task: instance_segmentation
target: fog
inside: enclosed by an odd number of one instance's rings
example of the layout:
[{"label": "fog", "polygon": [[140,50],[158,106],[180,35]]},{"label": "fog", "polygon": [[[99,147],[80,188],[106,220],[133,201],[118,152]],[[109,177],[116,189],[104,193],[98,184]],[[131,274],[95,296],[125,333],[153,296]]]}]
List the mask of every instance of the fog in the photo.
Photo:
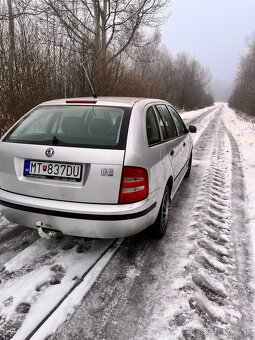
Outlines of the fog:
[{"label": "fog", "polygon": [[255,23],[254,19],[255,7],[255,0],[216,0],[212,1],[208,0],[173,0],[170,9],[171,15],[165,24],[162,28],[162,39],[163,43],[173,55],[184,51],[197,58],[202,65],[209,68],[212,74],[212,87],[214,94],[215,100],[227,100],[231,90],[236,74],[241,56],[245,53],[247,44],[247,39],[255,30]]}]

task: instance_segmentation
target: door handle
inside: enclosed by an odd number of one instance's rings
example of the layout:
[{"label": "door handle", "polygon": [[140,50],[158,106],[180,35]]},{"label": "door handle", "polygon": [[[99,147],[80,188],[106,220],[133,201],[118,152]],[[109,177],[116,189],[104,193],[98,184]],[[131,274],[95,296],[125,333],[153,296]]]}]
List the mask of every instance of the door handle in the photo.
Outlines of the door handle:
[{"label": "door handle", "polygon": [[170,153],[171,156],[175,155],[174,154],[174,150],[172,149]]}]

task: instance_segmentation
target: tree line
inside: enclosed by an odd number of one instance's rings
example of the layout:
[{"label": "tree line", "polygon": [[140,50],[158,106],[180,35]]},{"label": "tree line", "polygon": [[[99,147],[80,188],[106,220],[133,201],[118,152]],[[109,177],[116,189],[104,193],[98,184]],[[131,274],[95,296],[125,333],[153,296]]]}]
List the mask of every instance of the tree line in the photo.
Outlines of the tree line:
[{"label": "tree line", "polygon": [[231,96],[229,100],[229,105],[233,108],[239,111],[247,113],[250,115],[255,116],[255,34],[250,39],[248,43],[248,51],[241,59],[235,82],[233,91]]},{"label": "tree line", "polygon": [[161,44],[159,27],[168,17],[170,0],[22,0],[0,0],[0,104],[1,132],[32,107],[43,101],[55,98],[85,96],[90,96],[92,93],[87,74],[95,91],[99,96],[132,96],[161,98],[169,101],[178,108],[191,109],[201,108],[213,104],[213,99],[210,93],[210,72],[206,69],[194,58],[184,52],[174,57]]}]

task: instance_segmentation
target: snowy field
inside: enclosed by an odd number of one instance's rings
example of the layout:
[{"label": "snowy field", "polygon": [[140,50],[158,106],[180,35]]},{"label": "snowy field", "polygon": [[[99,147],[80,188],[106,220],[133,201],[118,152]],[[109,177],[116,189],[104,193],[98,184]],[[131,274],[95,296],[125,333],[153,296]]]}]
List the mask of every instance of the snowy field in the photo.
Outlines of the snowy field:
[{"label": "snowy field", "polygon": [[172,203],[170,223],[166,236],[161,240],[154,240],[145,232],[124,240],[86,240],[70,237],[59,240],[41,240],[33,230],[11,224],[1,215],[0,220],[0,311],[0,340],[14,339],[55,340],[70,339],[137,339],[188,340],[217,339],[226,340],[255,338],[254,318],[255,306],[253,297],[255,288],[255,120],[238,116],[225,103],[217,103],[213,107],[181,114],[186,123],[197,125],[198,131],[193,135],[194,141],[192,176],[184,181]]}]

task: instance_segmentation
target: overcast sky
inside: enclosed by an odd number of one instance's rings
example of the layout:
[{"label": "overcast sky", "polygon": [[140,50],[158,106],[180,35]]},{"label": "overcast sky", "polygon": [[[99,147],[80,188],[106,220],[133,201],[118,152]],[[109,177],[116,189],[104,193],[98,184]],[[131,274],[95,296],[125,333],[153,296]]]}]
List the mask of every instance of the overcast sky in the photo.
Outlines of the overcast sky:
[{"label": "overcast sky", "polygon": [[255,0],[172,0],[170,9],[171,15],[161,30],[162,34],[162,42],[173,55],[181,51],[185,51],[196,57],[203,66],[209,67],[212,73],[214,82],[229,87],[231,86],[235,77],[240,58],[246,52],[246,38],[255,32]]}]

